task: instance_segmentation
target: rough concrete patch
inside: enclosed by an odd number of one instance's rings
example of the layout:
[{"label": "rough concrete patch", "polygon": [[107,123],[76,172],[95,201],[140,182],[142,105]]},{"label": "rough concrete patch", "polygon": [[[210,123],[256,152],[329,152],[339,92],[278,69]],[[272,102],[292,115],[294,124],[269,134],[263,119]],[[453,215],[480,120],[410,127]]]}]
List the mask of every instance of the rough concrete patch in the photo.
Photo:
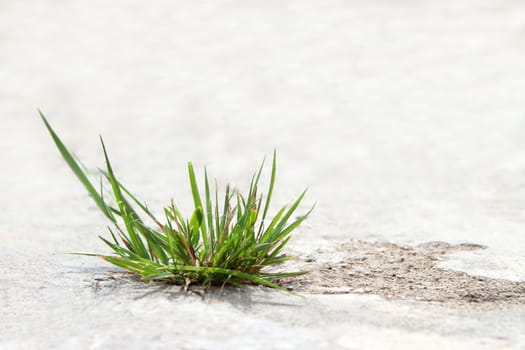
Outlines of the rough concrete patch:
[{"label": "rough concrete patch", "polygon": [[[302,258],[311,273],[288,280],[287,285],[300,293],[317,294],[335,294],[350,293],[379,295],[387,299],[404,300],[413,300],[444,303],[451,305],[463,305],[482,304],[486,306],[504,303],[525,303],[525,283],[470,275],[466,273],[436,267],[438,261],[443,259],[444,255],[455,251],[483,249],[484,247],[472,244],[451,245],[443,242],[431,242],[412,247],[383,242],[368,242],[353,240],[340,246],[337,252],[319,250]],[[322,255],[333,255],[338,257],[337,262],[329,261],[329,257]]]},{"label": "rough concrete patch", "polygon": [[[453,245],[443,242],[431,242],[412,247],[383,242],[368,242],[357,240],[352,240],[341,245],[337,250],[319,249],[308,255],[301,257],[293,269],[301,268],[311,270],[308,274],[278,282],[284,286],[301,294],[372,294],[381,296],[388,300],[412,300],[439,303],[449,306],[474,306],[488,308],[506,304],[525,304],[525,283],[472,275],[463,272],[438,268],[437,264],[448,254],[452,252],[485,249],[482,245],[470,244]],[[127,290],[139,298],[162,291],[174,297],[179,297],[191,294],[202,297],[223,295],[223,288],[218,287],[204,288],[194,285],[186,292],[184,286],[171,286],[161,283],[144,284],[138,277],[127,273],[112,272],[95,276],[90,283],[94,293],[104,295],[115,292],[120,286],[125,285]],[[238,293],[238,288],[226,287],[225,291],[228,295]]]}]

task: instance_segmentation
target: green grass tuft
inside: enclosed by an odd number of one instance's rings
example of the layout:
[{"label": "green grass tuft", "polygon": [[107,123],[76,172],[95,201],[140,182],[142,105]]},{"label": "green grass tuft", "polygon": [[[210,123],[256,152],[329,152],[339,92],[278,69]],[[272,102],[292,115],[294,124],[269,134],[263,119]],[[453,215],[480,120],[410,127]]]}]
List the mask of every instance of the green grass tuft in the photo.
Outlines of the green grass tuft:
[{"label": "green grass tuft", "polygon": [[[101,182],[96,185],[90,181],[83,167],[61,141],[40,110],[40,115],[63,158],[86,189],[101,211],[114,227],[109,229],[111,239],[100,237],[116,255],[97,255],[109,262],[138,275],[145,281],[163,281],[187,286],[191,284],[214,285],[254,283],[283,290],[274,280],[306,273],[308,271],[280,272],[264,272],[265,268],[277,265],[292,258],[281,253],[290,238],[291,232],[305,220],[314,208],[301,216],[291,219],[307,191],[302,193],[291,206],[281,208],[271,220],[267,218],[276,178],[276,151],[273,156],[270,185],[265,195],[258,195],[258,186],[263,167],[253,176],[248,193],[244,196],[227,185],[223,200],[219,199],[218,189],[212,194],[206,170],[204,176],[204,198],[201,194],[192,163],[188,163],[189,182],[194,204],[194,210],[190,218],[186,220],[173,201],[163,209],[164,216],[161,221],[117,179],[112,167],[102,137],[101,143],[106,163],[106,170],[100,170]],[[109,184],[113,198],[109,199],[104,197],[103,183]],[[147,225],[143,217],[155,223],[154,227]]]}]

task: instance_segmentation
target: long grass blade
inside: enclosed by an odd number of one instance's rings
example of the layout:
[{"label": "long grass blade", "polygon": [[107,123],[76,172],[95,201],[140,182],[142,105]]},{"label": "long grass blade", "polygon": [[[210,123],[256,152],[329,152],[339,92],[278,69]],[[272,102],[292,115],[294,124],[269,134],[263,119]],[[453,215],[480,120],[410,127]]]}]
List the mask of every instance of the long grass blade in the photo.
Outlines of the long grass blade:
[{"label": "long grass blade", "polygon": [[82,168],[77,162],[74,157],[61,140],[55,132],[41,111],[39,111],[40,116],[49,132],[57,147],[62,156],[70,168],[83,185],[104,215],[113,222],[115,222],[115,219],[110,210],[109,211],[102,198],[97,191],[88,178],[86,174],[82,169]]},{"label": "long grass blade", "polygon": [[126,205],[127,201],[123,197],[119,186],[110,163],[106,148],[102,138],[100,139],[106,163],[108,178],[111,184],[112,189],[120,211],[131,242],[132,242],[134,251],[140,256],[145,258],[150,257],[140,237],[135,230],[134,221],[137,215],[133,215],[134,211],[129,205]]}]

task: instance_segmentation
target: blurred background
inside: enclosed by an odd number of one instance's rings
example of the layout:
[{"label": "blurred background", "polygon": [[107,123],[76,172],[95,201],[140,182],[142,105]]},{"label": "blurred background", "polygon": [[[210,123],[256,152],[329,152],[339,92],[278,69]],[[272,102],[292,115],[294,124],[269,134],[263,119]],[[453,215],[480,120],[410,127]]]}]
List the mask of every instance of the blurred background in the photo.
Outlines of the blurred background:
[{"label": "blurred background", "polygon": [[103,134],[116,169],[122,180],[154,208],[168,203],[171,198],[186,204],[189,200],[185,163],[192,160],[202,174],[204,164],[221,185],[229,182],[244,187],[262,159],[277,148],[279,160],[275,204],[287,203],[306,187],[310,188],[304,208],[317,201],[315,213],[296,235],[294,249],[304,251],[350,239],[382,240],[412,244],[425,241],[472,242],[489,246],[489,250],[470,257],[470,268],[484,268],[484,274],[525,280],[525,233],[525,2],[516,0],[374,1],[154,1],[5,1],[0,1],[0,161],[1,167],[0,236],[13,247],[31,244],[49,250],[79,250],[79,239],[94,251],[103,249],[93,233],[104,233],[105,222],[60,157],[36,114],[39,107],[68,145],[90,168],[103,165],[97,134]]}]

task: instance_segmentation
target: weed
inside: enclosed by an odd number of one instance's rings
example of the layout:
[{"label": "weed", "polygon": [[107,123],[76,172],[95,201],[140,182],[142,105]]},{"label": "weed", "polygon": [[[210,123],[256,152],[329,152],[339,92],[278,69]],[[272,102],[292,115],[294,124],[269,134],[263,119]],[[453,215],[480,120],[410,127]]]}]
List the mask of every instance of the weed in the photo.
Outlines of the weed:
[{"label": "weed", "polygon": [[[173,201],[163,209],[164,217],[160,220],[118,180],[111,165],[104,142],[100,139],[107,169],[100,171],[100,183],[96,185],[88,178],[85,169],[66,147],[49,124],[44,115],[40,112],[41,117],[65,161],[86,189],[100,210],[111,223],[113,228],[109,227],[110,238],[99,237],[113,250],[114,255],[88,254],[101,257],[107,261],[140,276],[145,281],[163,281],[188,286],[194,283],[206,286],[226,284],[239,285],[246,283],[259,284],[283,290],[274,280],[302,274],[308,271],[280,272],[264,272],[265,268],[277,265],[292,258],[281,253],[291,237],[291,232],[305,220],[314,208],[301,216],[291,219],[304,196],[305,191],[288,207],[282,207],[271,220],[267,218],[276,177],[276,154],[274,150],[269,188],[264,196],[258,195],[258,186],[264,162],[252,179],[246,196],[228,186],[220,201],[217,187],[212,194],[206,169],[204,173],[204,196],[201,195],[192,163],[188,163],[189,182],[194,204],[194,211],[189,219],[185,219]],[[110,200],[104,196],[104,184],[110,185],[112,196]],[[157,225],[152,227],[146,223],[144,216]]]}]

